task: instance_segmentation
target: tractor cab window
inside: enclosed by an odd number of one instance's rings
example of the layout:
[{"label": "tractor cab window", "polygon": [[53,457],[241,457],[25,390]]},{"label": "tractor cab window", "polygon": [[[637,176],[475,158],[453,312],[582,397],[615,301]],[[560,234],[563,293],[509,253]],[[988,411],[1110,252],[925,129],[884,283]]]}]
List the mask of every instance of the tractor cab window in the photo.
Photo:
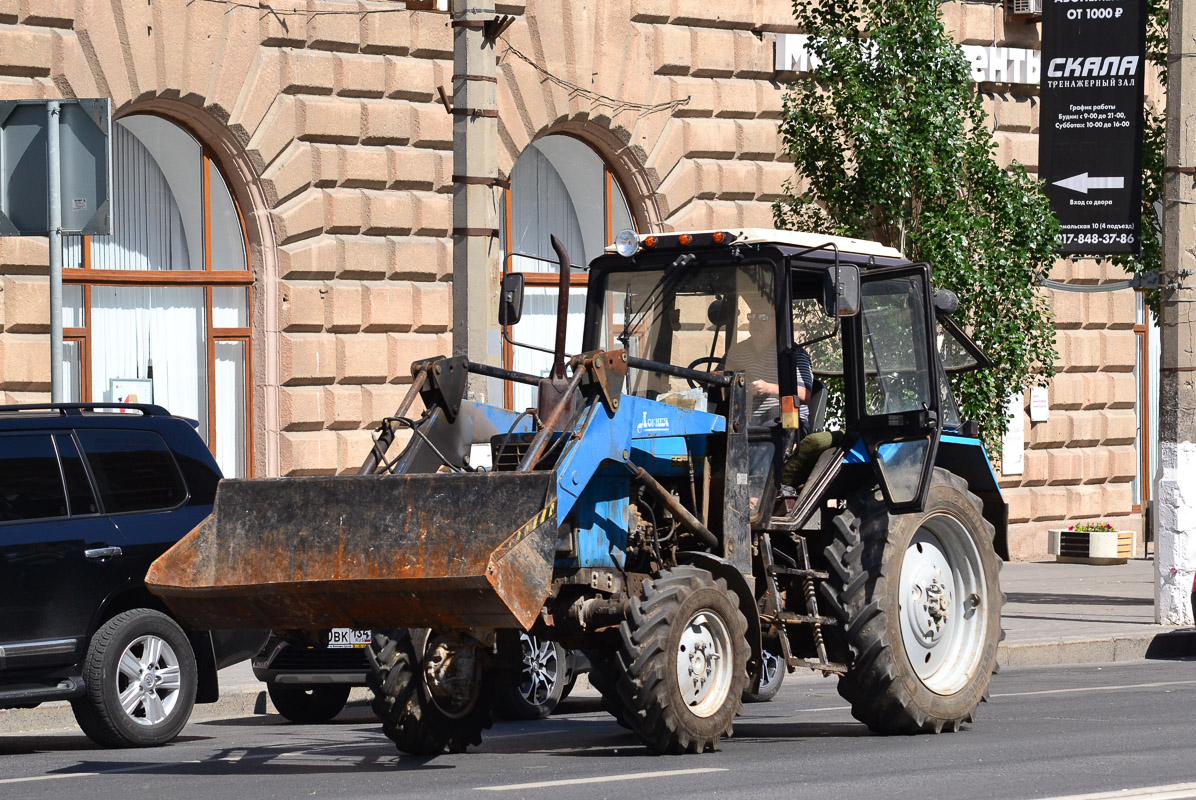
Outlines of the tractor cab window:
[{"label": "tractor cab window", "polygon": [[864,391],[866,411],[869,415],[891,414],[922,409],[930,401],[932,378],[921,344],[926,341],[926,318],[921,278],[914,276],[865,283],[863,291],[864,374],[865,380]]},{"label": "tractor cab window", "polygon": [[798,296],[799,287],[795,286],[792,308],[794,339],[796,346],[806,351],[810,358],[811,366],[815,376],[841,376],[843,371],[842,343],[836,319],[827,315],[821,297],[811,291],[811,296]]},{"label": "tractor cab window", "polygon": [[[610,350],[625,347],[635,357],[703,371],[745,370],[750,402],[754,414],[780,416],[776,393],[777,371],[777,346],[773,266],[771,262],[746,262],[734,265],[710,267],[692,265],[668,269],[608,273],[603,298],[600,345]],[[704,387],[690,385],[686,380],[650,371],[632,370],[629,376],[629,391],[638,396],[656,399],[687,408],[704,408],[707,400]]]}]

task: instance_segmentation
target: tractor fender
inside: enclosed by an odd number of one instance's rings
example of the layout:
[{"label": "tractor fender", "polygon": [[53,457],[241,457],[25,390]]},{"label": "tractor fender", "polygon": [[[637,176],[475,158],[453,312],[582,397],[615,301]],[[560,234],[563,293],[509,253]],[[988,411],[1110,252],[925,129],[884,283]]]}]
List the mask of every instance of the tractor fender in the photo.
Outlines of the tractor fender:
[{"label": "tractor fender", "polygon": [[983,445],[978,439],[946,433],[941,437],[934,466],[945,469],[964,479],[968,485],[968,490],[979,498],[983,505],[983,517],[995,527],[993,544],[995,551],[1000,558],[1009,560],[1007,533],[1008,529],[1008,507],[1003,498],[998,481]]},{"label": "tractor fender", "polygon": [[749,675],[754,673],[759,666],[762,655],[762,635],[758,609],[754,592],[747,576],[725,559],[708,553],[693,551],[682,551],[677,556],[679,563],[704,569],[716,578],[721,578],[725,580],[729,589],[735,594],[741,611],[747,622],[746,635],[750,650],[748,664]]}]

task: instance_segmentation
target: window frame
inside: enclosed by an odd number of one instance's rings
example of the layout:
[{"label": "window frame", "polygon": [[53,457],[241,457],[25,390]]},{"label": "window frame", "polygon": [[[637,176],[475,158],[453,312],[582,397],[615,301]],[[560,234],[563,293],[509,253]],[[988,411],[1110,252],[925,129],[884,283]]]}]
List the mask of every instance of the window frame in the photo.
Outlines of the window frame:
[{"label": "window frame", "polygon": [[[603,181],[604,229],[606,242],[613,242],[615,231],[612,230],[614,215],[613,202],[614,188],[618,188],[629,208],[631,204],[627,193],[612,171],[605,158],[585,140],[577,139],[591,150],[603,165]],[[500,268],[500,281],[508,273],[507,264],[513,248],[512,191],[509,181],[503,188],[503,224],[501,229],[504,258]],[[525,272],[525,287],[552,288],[560,285],[559,269],[545,272]],[[588,290],[589,272],[571,272],[569,282],[570,293],[575,289]],[[502,367],[513,370],[514,348],[508,337],[504,335],[502,346]],[[509,381],[504,381],[503,396],[503,408],[514,409],[514,385]],[[638,233],[639,227],[634,214],[630,214],[633,225]],[[566,132],[551,135],[568,136]]]},{"label": "window frame", "polygon": [[[245,216],[234,193],[229,191],[240,227],[246,262],[246,269],[212,269],[212,202],[211,187],[212,169],[218,170],[214,151],[201,141],[201,191],[204,264],[201,270],[109,270],[93,268],[91,235],[81,237],[82,266],[63,268],[63,284],[83,286],[83,327],[64,328],[64,340],[80,341],[80,402],[92,402],[91,370],[92,350],[91,290],[93,286],[150,286],[201,287],[204,293],[207,418],[207,446],[215,456],[218,447],[215,375],[216,344],[223,341],[242,342],[245,350],[245,477],[254,477],[254,436],[252,319],[254,304],[254,281]],[[246,292],[246,311],[250,326],[227,328],[215,327],[213,320],[213,290],[220,287],[244,288]],[[171,118],[162,118],[199,141],[192,131]]]}]

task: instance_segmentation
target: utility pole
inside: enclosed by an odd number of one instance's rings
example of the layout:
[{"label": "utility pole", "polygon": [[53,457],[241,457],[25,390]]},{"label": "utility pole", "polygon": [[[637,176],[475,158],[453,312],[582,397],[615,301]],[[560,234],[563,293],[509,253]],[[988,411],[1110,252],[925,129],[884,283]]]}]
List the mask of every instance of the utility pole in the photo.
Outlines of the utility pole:
[{"label": "utility pole", "polygon": [[64,402],[66,398],[63,376],[63,334],[62,243],[62,220],[60,128],[61,104],[55,100],[47,102],[48,200],[48,220],[51,346],[50,350],[51,402],[56,403]]},{"label": "utility pole", "polygon": [[[454,135],[453,244],[453,355],[465,355],[474,362],[498,364],[502,353],[497,316],[500,263],[498,195],[497,43],[493,38],[495,12],[492,5],[474,0],[451,0],[454,47],[454,66],[452,107]],[[501,390],[487,392],[487,380],[474,375],[467,395],[476,401],[501,398]]]},{"label": "utility pole", "polygon": [[1156,623],[1192,625],[1191,596],[1196,559],[1196,326],[1192,317],[1196,310],[1196,291],[1188,274],[1196,273],[1196,127],[1192,123],[1196,109],[1196,28],[1196,0],[1188,7],[1183,0],[1170,0],[1166,144],[1163,196],[1163,283],[1161,308],[1160,441],[1161,461],[1156,494]]}]

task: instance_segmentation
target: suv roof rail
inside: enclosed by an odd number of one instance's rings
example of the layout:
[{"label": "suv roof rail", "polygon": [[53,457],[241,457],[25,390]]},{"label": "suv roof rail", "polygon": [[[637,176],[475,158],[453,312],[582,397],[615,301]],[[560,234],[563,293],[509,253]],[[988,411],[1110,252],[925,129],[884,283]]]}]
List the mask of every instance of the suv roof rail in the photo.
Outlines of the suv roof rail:
[{"label": "suv roof rail", "polygon": [[28,404],[0,405],[0,413],[11,412],[44,411],[57,411],[62,416],[81,416],[84,411],[103,409],[126,409],[139,411],[143,416],[171,416],[169,412],[161,406],[150,404],[120,403],[45,403],[43,404]]}]

